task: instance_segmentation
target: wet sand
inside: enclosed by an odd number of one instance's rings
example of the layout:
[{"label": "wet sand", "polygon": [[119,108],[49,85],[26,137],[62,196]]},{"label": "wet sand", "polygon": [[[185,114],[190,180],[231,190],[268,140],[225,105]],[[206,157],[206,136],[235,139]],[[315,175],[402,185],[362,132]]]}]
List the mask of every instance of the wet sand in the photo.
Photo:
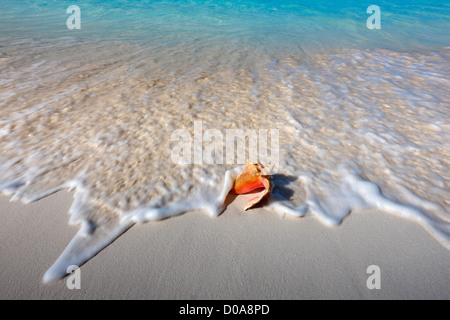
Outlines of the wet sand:
[{"label": "wet sand", "polygon": [[[450,299],[450,252],[430,235],[422,226],[412,221],[374,210],[352,212],[339,227],[327,227],[314,217],[296,218],[290,217],[282,218],[276,214],[263,209],[242,212],[247,196],[236,197],[221,216],[213,218],[201,212],[193,212],[162,221],[136,225],[81,267],[81,289],[69,290],[66,285],[67,278],[50,284],[42,284],[42,277],[79,229],[68,225],[68,210],[72,201],[72,194],[63,191],[28,205],[10,201],[8,197],[0,197],[0,299]],[[380,266],[381,289],[368,290],[366,283],[369,275],[366,268],[371,265]]]}]

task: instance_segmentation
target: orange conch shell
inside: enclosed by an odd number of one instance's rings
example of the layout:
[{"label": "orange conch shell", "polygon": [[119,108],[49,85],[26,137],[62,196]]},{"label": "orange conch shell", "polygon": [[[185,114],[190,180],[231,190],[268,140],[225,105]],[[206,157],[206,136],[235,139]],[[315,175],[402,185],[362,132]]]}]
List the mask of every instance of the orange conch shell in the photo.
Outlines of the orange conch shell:
[{"label": "orange conch shell", "polygon": [[272,188],[271,177],[267,168],[263,165],[258,162],[254,163],[247,160],[246,166],[242,172],[238,176],[235,181],[233,191],[237,194],[243,194],[248,193],[256,189],[263,188],[265,189],[258,193],[256,197],[254,197],[248,201],[244,210],[246,210],[252,207],[258,203],[268,194],[269,194]]}]

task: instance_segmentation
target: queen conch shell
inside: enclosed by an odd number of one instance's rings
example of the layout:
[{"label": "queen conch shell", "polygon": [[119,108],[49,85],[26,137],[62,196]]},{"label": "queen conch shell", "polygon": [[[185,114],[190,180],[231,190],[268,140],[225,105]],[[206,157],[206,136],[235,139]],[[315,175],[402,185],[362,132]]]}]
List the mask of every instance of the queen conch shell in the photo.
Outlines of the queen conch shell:
[{"label": "queen conch shell", "polygon": [[245,194],[257,189],[264,188],[261,192],[257,193],[257,195],[248,201],[244,210],[247,210],[255,205],[261,201],[265,196],[269,194],[272,188],[271,175],[270,177],[269,171],[266,167],[258,162],[252,163],[251,161],[247,160],[245,167],[241,173],[237,177],[234,184],[233,190],[235,194]]}]

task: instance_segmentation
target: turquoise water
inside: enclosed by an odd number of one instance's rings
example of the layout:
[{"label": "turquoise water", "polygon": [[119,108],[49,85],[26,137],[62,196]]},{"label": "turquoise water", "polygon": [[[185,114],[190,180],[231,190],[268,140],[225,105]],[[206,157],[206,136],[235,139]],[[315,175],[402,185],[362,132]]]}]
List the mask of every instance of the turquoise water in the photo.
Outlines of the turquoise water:
[{"label": "turquoise water", "polygon": [[[296,217],[313,216],[328,226],[338,226],[351,211],[374,208],[417,221],[445,246],[450,249],[450,44],[450,3],[442,1],[380,1],[376,3],[356,1],[155,1],[0,1],[0,190],[14,199],[30,203],[64,188],[75,190],[69,223],[80,226],[80,230],[44,277],[45,282],[63,277],[69,265],[82,265],[135,223],[159,220],[198,209],[216,217],[225,210],[227,196],[246,156],[252,160],[274,165],[272,197],[262,209]],[[267,154],[252,155],[247,144],[229,162],[214,161],[229,150],[216,148],[212,158],[207,132],[223,138],[229,130],[277,131],[276,140],[271,135]],[[191,147],[194,162],[181,164],[172,159],[180,130],[189,136],[202,138],[207,142]],[[381,29],[369,30],[366,26],[368,5],[377,4],[381,10]],[[66,25],[68,5],[78,5],[81,11],[81,30],[69,30]],[[215,160],[211,162],[194,160],[206,158]]]},{"label": "turquoise water", "polygon": [[[448,1],[379,1],[375,3],[364,1],[189,1],[133,1],[0,1],[2,8],[2,16],[0,27],[2,37],[34,37],[38,38],[71,36],[76,38],[105,39],[158,42],[162,45],[189,41],[200,42],[216,41],[227,42],[241,41],[256,46],[296,46],[306,49],[327,49],[331,47],[374,48],[414,50],[429,49],[450,46],[450,7]],[[73,4],[80,6],[82,19],[81,30],[71,31],[66,28],[66,21],[69,16],[66,12],[66,8]],[[366,21],[370,15],[366,11],[370,4],[377,4],[381,10],[381,30],[369,30],[366,26]]]}]

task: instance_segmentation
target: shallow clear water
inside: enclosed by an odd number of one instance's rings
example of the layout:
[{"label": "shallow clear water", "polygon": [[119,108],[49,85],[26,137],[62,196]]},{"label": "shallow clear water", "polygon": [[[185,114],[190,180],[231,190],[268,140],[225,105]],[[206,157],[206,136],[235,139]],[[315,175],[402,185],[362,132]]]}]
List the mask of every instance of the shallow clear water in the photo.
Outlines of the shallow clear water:
[{"label": "shallow clear water", "polygon": [[[193,137],[196,122],[202,125],[201,134],[212,128],[225,135],[227,129],[279,130],[279,152],[272,199],[264,208],[295,216],[314,215],[329,225],[338,225],[351,210],[375,207],[419,221],[445,246],[450,247],[450,165],[450,46],[449,5],[443,1],[381,2],[381,30],[368,30],[366,8],[373,3],[309,1],[85,1],[78,3],[81,10],[81,30],[68,30],[66,7],[58,2],[23,1],[19,3],[0,0],[2,15],[0,25],[0,189],[24,201],[33,201],[65,187],[76,188],[75,200],[71,210],[71,223],[82,224],[83,228],[46,275],[45,280],[63,276],[68,265],[82,264],[136,222],[157,220],[199,208],[217,216],[223,209],[226,196],[242,162],[179,165],[172,161],[174,131],[184,129]],[[268,144],[274,153],[276,146]]]}]

